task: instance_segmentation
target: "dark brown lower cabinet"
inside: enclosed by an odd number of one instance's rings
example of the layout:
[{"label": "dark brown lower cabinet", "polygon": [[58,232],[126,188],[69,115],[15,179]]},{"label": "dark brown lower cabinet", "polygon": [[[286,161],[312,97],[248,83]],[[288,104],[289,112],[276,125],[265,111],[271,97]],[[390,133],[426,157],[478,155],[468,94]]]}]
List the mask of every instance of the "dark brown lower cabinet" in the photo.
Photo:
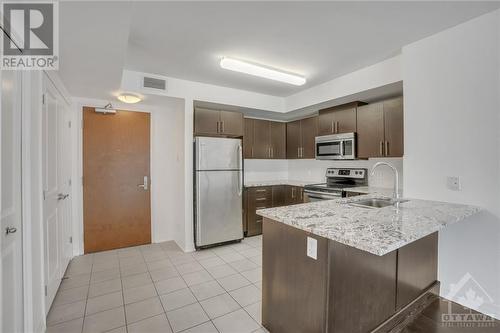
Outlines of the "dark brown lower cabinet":
[{"label": "dark brown lower cabinet", "polygon": [[252,236],[262,234],[262,217],[256,214],[256,210],[267,208],[277,207],[296,204],[304,202],[303,193],[303,189],[297,186],[279,185],[272,186],[250,187],[245,189],[243,194],[244,214],[244,231],[246,236]]},{"label": "dark brown lower cabinet", "polygon": [[272,186],[264,186],[262,187],[254,187],[246,189],[247,204],[246,208],[247,216],[247,236],[252,236],[257,235],[262,233],[262,217],[256,214],[256,211],[260,209],[271,208],[272,206]]},{"label": "dark brown lower cabinet", "polygon": [[[262,323],[265,328],[274,333],[302,333],[361,333],[370,332],[385,321],[397,314],[399,309],[421,295],[425,294],[429,288],[437,283],[436,261],[437,257],[437,232],[383,256],[377,256],[272,220],[263,218],[263,271],[262,294]],[[317,260],[307,256],[307,237],[317,240]]]},{"label": "dark brown lower cabinet", "polygon": [[304,202],[303,193],[303,188],[298,186],[287,186],[285,192],[285,205],[290,205],[302,203]]}]

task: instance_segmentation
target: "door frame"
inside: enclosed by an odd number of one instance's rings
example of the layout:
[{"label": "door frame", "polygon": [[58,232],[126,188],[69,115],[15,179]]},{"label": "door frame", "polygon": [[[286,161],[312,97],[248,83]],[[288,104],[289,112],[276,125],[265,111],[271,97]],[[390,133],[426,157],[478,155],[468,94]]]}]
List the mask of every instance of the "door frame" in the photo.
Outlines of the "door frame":
[{"label": "door frame", "polygon": [[[110,102],[106,100],[101,100],[85,99],[75,103],[77,118],[77,148],[77,153],[76,170],[74,170],[76,174],[75,181],[79,185],[73,187],[73,191],[77,192],[74,197],[73,205],[78,205],[73,207],[76,214],[73,224],[73,243],[74,255],[84,255],[84,232],[83,209],[83,118],[83,107],[102,107]],[[153,144],[154,130],[154,115],[156,107],[143,106],[139,106],[129,104],[112,102],[114,109],[119,110],[135,112],[149,113],[151,118],[150,125],[150,188],[154,186],[155,177],[154,170]],[[156,238],[155,230],[156,228],[154,221],[155,213],[154,205],[153,192],[151,189],[150,194],[151,198],[150,203],[151,219],[150,217],[151,233],[151,243],[156,243]]]}]

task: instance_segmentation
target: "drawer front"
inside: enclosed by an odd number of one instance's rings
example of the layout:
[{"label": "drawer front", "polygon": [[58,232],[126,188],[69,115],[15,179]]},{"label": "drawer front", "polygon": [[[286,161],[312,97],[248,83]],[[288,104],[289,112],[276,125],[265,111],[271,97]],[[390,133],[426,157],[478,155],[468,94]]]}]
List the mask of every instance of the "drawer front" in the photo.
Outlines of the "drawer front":
[{"label": "drawer front", "polygon": [[272,187],[268,186],[262,186],[264,187],[259,187],[251,188],[250,191],[252,197],[257,198],[265,198],[272,199]]}]

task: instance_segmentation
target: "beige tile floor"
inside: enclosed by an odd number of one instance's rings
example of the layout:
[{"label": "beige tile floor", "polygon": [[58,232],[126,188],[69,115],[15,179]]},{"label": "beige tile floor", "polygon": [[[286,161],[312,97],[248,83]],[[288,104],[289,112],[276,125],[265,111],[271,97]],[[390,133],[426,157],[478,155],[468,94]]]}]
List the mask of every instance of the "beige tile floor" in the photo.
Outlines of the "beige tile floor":
[{"label": "beige tile floor", "polygon": [[47,318],[48,333],[61,332],[67,333],[128,332],[147,332],[224,333],[267,332],[261,325],[262,236],[245,238],[241,243],[222,246],[193,253],[185,253],[173,242],[147,245],[97,253],[76,257],[71,261]]}]

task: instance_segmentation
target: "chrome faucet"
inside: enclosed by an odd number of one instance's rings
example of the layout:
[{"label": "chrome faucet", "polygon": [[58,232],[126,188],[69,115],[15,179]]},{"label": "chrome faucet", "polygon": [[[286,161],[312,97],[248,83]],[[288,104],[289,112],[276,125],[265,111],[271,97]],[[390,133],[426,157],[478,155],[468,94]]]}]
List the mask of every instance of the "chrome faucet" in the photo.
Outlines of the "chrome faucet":
[{"label": "chrome faucet", "polygon": [[394,173],[394,184],[393,197],[396,202],[397,207],[399,207],[399,201],[400,197],[399,192],[399,176],[398,171],[395,167],[388,163],[384,162],[378,162],[372,167],[371,172],[371,176],[373,176],[376,168],[380,166],[386,165],[392,169]]}]

